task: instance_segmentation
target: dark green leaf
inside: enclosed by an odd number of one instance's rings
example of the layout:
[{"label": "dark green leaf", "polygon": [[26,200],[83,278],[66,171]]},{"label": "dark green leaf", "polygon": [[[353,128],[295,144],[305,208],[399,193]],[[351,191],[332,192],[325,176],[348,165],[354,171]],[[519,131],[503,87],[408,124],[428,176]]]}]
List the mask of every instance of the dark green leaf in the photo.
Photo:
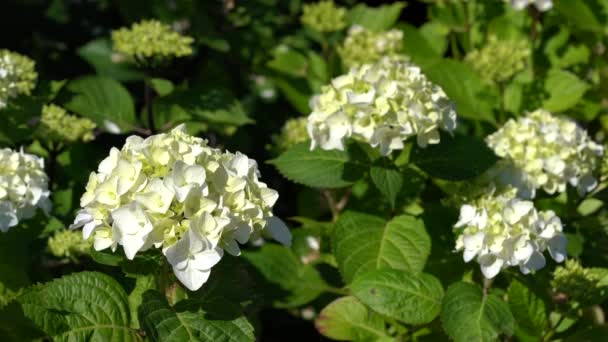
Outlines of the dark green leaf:
[{"label": "dark green leaf", "polygon": [[508,300],[511,311],[518,324],[518,328],[522,329],[528,334],[533,336],[542,337],[546,328],[548,327],[548,322],[546,309],[543,300],[536,295],[532,290],[517,280],[513,280],[508,291]]},{"label": "dark green leaf", "polygon": [[386,196],[392,208],[394,208],[397,196],[401,189],[404,183],[404,177],[402,172],[393,165],[383,159],[372,166],[370,170],[370,175],[373,182],[382,195]]}]

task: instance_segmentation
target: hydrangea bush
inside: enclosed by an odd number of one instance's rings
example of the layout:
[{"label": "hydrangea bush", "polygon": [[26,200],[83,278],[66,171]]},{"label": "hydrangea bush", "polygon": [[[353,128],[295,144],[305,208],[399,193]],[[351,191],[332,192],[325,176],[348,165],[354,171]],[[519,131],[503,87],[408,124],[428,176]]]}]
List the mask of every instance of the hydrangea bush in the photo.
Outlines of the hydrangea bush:
[{"label": "hydrangea bush", "polygon": [[0,341],[396,341],[604,341],[608,339],[608,155],[605,150],[608,135],[608,2],[601,0],[569,1],[423,1],[367,2],[346,0],[150,1],[101,1],[8,2],[1,13],[22,22],[27,30],[12,29],[0,51]]}]

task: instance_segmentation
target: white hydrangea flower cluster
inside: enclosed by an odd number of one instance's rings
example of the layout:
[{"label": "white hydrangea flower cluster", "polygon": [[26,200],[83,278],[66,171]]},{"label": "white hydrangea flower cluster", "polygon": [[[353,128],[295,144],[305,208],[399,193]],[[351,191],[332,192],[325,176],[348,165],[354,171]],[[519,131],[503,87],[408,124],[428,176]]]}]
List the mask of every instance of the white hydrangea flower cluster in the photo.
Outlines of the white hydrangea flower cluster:
[{"label": "white hydrangea flower cluster", "polygon": [[36,209],[40,208],[47,214],[50,212],[52,205],[49,197],[50,193],[48,189],[48,178],[44,171],[44,162],[42,158],[20,151],[16,151],[6,148],[0,150],[0,231],[6,232],[12,227],[16,226],[20,220],[33,217],[36,213]]},{"label": "white hydrangea flower cluster", "polygon": [[534,270],[539,270],[547,264],[543,254],[546,249],[556,262],[562,262],[566,255],[566,238],[562,231],[562,223],[553,211],[536,211],[533,202],[517,198],[515,188],[498,195],[492,194],[484,196],[473,203],[463,205],[460,210],[460,217],[455,227],[463,229],[456,242],[456,251],[463,251],[464,262],[469,262],[475,258],[480,265],[482,272],[486,278],[493,278],[504,268],[511,266],[519,266],[521,272],[527,274]]},{"label": "white hydrangea flower cluster", "polygon": [[576,187],[582,196],[595,188],[598,182],[594,174],[601,166],[601,158],[604,152],[604,147],[591,140],[587,133],[574,122],[568,119],[554,116],[549,112],[544,110],[537,110],[523,117],[516,120],[511,119],[499,130],[486,138],[486,142],[498,156],[507,159],[506,166],[500,167],[498,181],[518,188],[520,197],[534,198],[536,190],[540,188],[551,194],[564,192],[568,183]]},{"label": "white hydrangea flower cluster", "polygon": [[278,193],[258,180],[260,175],[255,161],[240,153],[233,154],[209,147],[205,140],[188,135],[183,125],[167,133],[154,135],[144,139],[137,136],[129,136],[121,151],[112,147],[109,156],[100,163],[97,173],[92,172],[81,200],[82,209],[78,214],[71,228],[82,227],[85,240],[92,236],[95,250],[122,246],[128,259],[133,259],[136,253],[153,247],[162,249],[177,278],[190,290],[197,290],[207,281],[212,267],[222,258],[224,251],[236,256],[240,254],[239,244],[245,244],[250,239],[257,239],[264,232],[280,242],[289,245],[291,241],[291,235],[283,222],[272,215],[272,208],[278,197]]},{"label": "white hydrangea flower cluster", "polygon": [[530,5],[534,5],[539,11],[544,12],[550,10],[553,6],[552,0],[503,0],[510,3],[512,7],[516,10],[522,10]]},{"label": "white hydrangea flower cluster", "polygon": [[452,131],[456,125],[456,115],[454,103],[450,101],[440,87],[431,83],[421,72],[420,68],[408,62],[396,60],[386,56],[373,64],[367,64],[351,69],[348,73],[332,80],[330,84],[322,88],[322,93],[313,97],[311,101],[312,111],[308,118],[307,130],[311,140],[311,150],[318,146],[326,150],[338,149],[343,150],[345,146],[345,139],[351,137],[370,143],[374,147],[379,147],[382,154],[387,155],[404,147],[404,140],[416,135],[418,145],[424,147],[430,144],[438,144],[440,139],[439,130]]}]

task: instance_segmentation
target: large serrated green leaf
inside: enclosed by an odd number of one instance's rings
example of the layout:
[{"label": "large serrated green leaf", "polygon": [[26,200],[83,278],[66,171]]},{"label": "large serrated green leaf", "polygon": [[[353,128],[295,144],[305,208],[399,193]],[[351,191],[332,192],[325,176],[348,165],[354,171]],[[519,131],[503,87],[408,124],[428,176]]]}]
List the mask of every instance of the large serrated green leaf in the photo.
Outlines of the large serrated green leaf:
[{"label": "large serrated green leaf", "polygon": [[387,222],[383,219],[375,216],[356,212],[345,212],[339,219],[334,228],[333,238],[334,252],[341,273],[345,281],[349,283],[362,273],[385,268],[390,268],[417,273],[422,272],[431,248],[431,243],[422,221],[411,216],[404,215],[398,216]]},{"label": "large serrated green leaf", "polygon": [[46,284],[34,287],[26,292],[17,299],[21,304],[26,317],[33,321],[35,325],[55,341],[142,341],[136,330],[130,328],[130,316],[127,295],[120,285],[112,278],[104,274],[96,272],[82,272],[63,277]]},{"label": "large serrated green leaf", "polygon": [[359,300],[351,296],[339,298],[327,305],[321,312],[315,322],[315,325],[320,333],[334,340],[349,341],[373,341],[379,338],[388,337],[385,326],[386,324],[382,317],[365,306]]},{"label": "large serrated green leaf", "polygon": [[556,112],[564,111],[573,107],[578,103],[589,88],[589,85],[585,82],[581,80],[574,74],[565,70],[554,69],[549,72],[545,81],[545,90],[549,93],[550,97],[543,102],[543,108],[549,111]]},{"label": "large serrated green leaf", "polygon": [[377,7],[370,7],[364,4],[359,4],[351,9],[348,14],[348,20],[351,25],[360,25],[370,30],[379,32],[390,29],[397,21],[403,8],[407,5],[404,2],[397,1],[389,5],[385,5]]},{"label": "large serrated green leaf", "polygon": [[548,326],[547,311],[546,313],[545,303],[533,291],[517,280],[513,280],[508,290],[508,300],[509,306],[518,324],[518,328],[523,330],[528,334],[533,336],[542,337],[545,330]]},{"label": "large serrated green leaf", "polygon": [[190,299],[181,301],[172,307],[168,304],[166,299],[156,291],[148,291],[144,293],[142,303],[138,310],[140,323],[146,332],[146,336],[152,341],[174,342],[197,342],[201,341],[226,342],[232,341],[237,342],[254,341],[253,328],[237,307],[228,304],[231,303],[211,302]]},{"label": "large serrated green leaf", "polygon": [[429,323],[440,313],[441,302],[444,292],[441,284],[438,279],[431,275],[422,273],[417,275],[398,270],[386,269],[366,273],[356,278],[350,287],[354,295],[363,303],[371,307],[374,311],[406,323],[416,325]]},{"label": "large serrated green leaf", "polygon": [[366,168],[362,162],[353,158],[355,148],[353,144],[347,151],[330,150],[330,151],[319,149],[310,150],[308,143],[302,143],[292,147],[277,158],[270,161],[271,164],[275,165],[282,175],[288,179],[297,183],[312,187],[325,188],[336,188],[345,187],[352,184],[361,177]]},{"label": "large serrated green leaf", "polygon": [[441,317],[444,329],[456,342],[483,341],[496,341],[501,334],[512,335],[515,323],[513,316],[510,311],[508,304],[498,297],[492,294],[484,296],[480,287],[469,283],[460,282],[454,284],[449,287],[443,299]]}]

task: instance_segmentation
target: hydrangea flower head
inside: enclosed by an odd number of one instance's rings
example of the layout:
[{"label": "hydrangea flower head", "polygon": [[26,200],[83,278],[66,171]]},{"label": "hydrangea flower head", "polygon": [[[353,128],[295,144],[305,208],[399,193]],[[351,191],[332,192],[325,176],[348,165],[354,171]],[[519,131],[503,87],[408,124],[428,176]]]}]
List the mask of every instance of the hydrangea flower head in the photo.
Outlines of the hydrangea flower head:
[{"label": "hydrangea flower head", "polygon": [[341,7],[336,6],[332,0],[323,0],[316,3],[308,4],[303,5],[303,13],[300,19],[303,24],[319,32],[329,32],[341,30],[346,26],[346,9]]},{"label": "hydrangea flower head", "polygon": [[139,60],[147,58],[170,58],[187,56],[192,54],[192,48],[193,38],[188,36],[184,36],[174,30],[168,25],[156,20],[143,20],[142,22],[135,23],[129,28],[122,28],[112,32],[112,38],[115,51]]},{"label": "hydrangea flower head", "polygon": [[554,116],[549,112],[544,110],[537,110],[516,120],[511,119],[499,130],[486,138],[487,143],[499,157],[507,159],[509,165],[502,170],[499,181],[504,183],[508,183],[519,188],[521,196],[534,198],[536,189],[541,188],[550,194],[565,191],[567,184],[574,185],[582,196],[595,188],[598,182],[594,175],[601,166],[601,158],[604,152],[603,147],[591,140],[587,133],[574,122],[568,119]]},{"label": "hydrangea flower head", "polygon": [[311,99],[312,112],[309,116],[307,128],[311,141],[311,150],[318,146],[325,150],[344,149],[346,138],[352,137],[378,147],[383,155],[388,155],[391,151],[402,149],[406,139],[416,136],[418,145],[422,147],[439,143],[440,137],[439,130],[452,131],[456,125],[456,115],[454,103],[448,99],[443,90],[429,81],[416,65],[386,57],[375,63],[353,68],[346,74],[333,79],[329,85],[323,87],[321,93]]},{"label": "hydrangea flower head", "polygon": [[512,7],[516,10],[521,10],[525,9],[528,5],[534,5],[539,11],[544,12],[550,10],[553,6],[553,0],[503,0],[509,2]]},{"label": "hydrangea flower head", "polygon": [[467,54],[465,61],[484,79],[489,83],[499,83],[507,81],[514,75],[525,68],[527,60],[531,54],[531,50],[528,44],[525,40],[499,40],[494,36],[490,36],[487,43],[480,49],[474,50]]},{"label": "hydrangea flower head", "polygon": [[294,145],[305,142],[309,139],[307,131],[307,117],[300,117],[298,118],[292,118],[287,120],[281,130],[280,134],[273,136],[273,143],[277,146],[279,150],[283,151],[288,149]]},{"label": "hydrangea flower head", "polygon": [[91,173],[85,192],[81,199],[82,210],[78,214],[72,228],[82,227],[85,240],[92,236],[95,250],[122,246],[127,259],[133,259],[138,252],[151,248],[161,248],[178,279],[190,290],[198,290],[208,278],[211,269],[221,258],[225,252],[234,255],[240,255],[240,245],[265,233],[285,244],[291,244],[291,235],[283,222],[272,215],[272,208],[278,197],[278,193],[259,180],[260,175],[255,161],[240,153],[223,152],[208,146],[205,140],[188,135],[182,125],[167,133],[157,134],[144,139],[137,136],[130,136],[121,150],[112,147],[109,156],[100,163],[98,171]]},{"label": "hydrangea flower head", "polygon": [[340,55],[343,63],[348,68],[364,64],[373,63],[385,56],[407,60],[406,56],[400,54],[403,47],[403,31],[395,29],[383,32],[375,32],[368,30],[361,26],[355,25],[349,29],[348,34],[343,43],[337,50]]},{"label": "hydrangea flower head", "polygon": [[20,220],[33,217],[36,213],[36,209],[40,208],[47,214],[51,211],[51,202],[49,198],[50,193],[48,189],[48,178],[44,171],[44,162],[42,158],[20,151],[16,151],[6,148],[0,150],[0,231],[5,232],[18,224]]},{"label": "hydrangea flower head", "polygon": [[43,106],[41,118],[41,122],[46,130],[48,130],[51,135],[63,141],[72,142],[80,141],[87,142],[93,140],[94,138],[93,130],[96,128],[96,124],[92,121],[86,118],[80,118],[76,116],[68,114],[65,109],[62,108],[53,104]]},{"label": "hydrangea flower head", "polygon": [[548,250],[552,258],[557,262],[562,262],[565,258],[566,237],[562,232],[562,223],[553,211],[537,211],[532,202],[517,198],[515,188],[500,194],[491,194],[483,196],[472,203],[463,205],[460,210],[460,217],[455,226],[463,231],[456,241],[456,251],[463,251],[463,256],[465,263],[475,259],[480,265],[483,275],[487,278],[493,278],[504,268],[511,266],[519,266],[521,272],[527,274],[534,270],[538,270],[544,267],[546,262],[543,252]]},{"label": "hydrangea flower head", "polygon": [[557,267],[554,273],[554,277],[551,282],[552,287],[554,292],[566,294],[571,301],[584,307],[601,301],[608,296],[608,284],[602,280],[606,275],[605,269],[587,268],[583,268],[580,263],[574,260],[567,260],[564,266]]},{"label": "hydrangea flower head", "polygon": [[30,58],[8,50],[0,50],[0,109],[6,107],[8,99],[21,95],[29,95],[34,88],[37,80],[37,74],[35,70],[35,63]]}]

